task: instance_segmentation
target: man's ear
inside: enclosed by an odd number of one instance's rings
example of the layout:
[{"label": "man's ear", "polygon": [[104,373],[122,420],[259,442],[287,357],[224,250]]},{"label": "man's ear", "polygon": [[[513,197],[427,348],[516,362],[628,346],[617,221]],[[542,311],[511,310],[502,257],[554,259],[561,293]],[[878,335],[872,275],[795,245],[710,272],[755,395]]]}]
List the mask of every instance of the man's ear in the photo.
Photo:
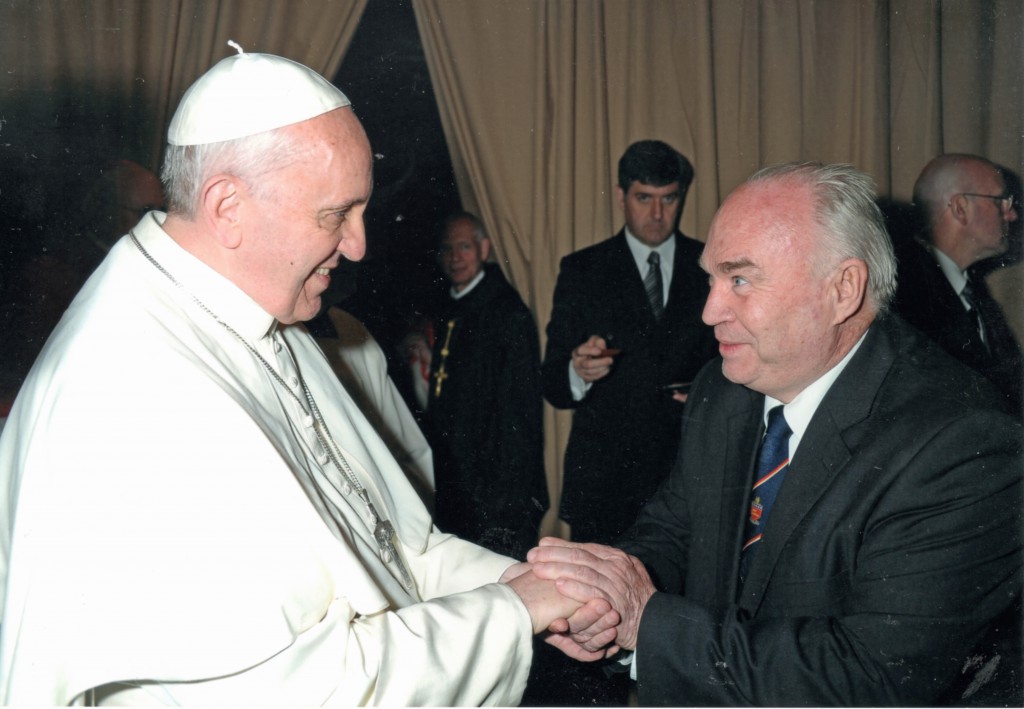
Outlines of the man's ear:
[{"label": "man's ear", "polygon": [[859,259],[850,258],[841,262],[837,268],[831,285],[834,302],[835,312],[833,324],[839,324],[845,321],[860,311],[866,297],[868,277],[868,270],[865,262]]},{"label": "man's ear", "polygon": [[489,256],[491,244],[489,238],[485,237],[480,241],[481,262],[486,262]]},{"label": "man's ear", "polygon": [[619,207],[625,210],[625,192],[620,186],[616,186],[615,191]]},{"label": "man's ear", "polygon": [[952,196],[949,202],[949,211],[953,218],[961,224],[966,225],[968,220],[967,207],[968,198],[963,195],[959,194]]},{"label": "man's ear", "polygon": [[244,200],[246,196],[245,188],[236,177],[228,175],[218,175],[211,178],[203,185],[200,202],[204,217],[221,246],[230,249],[237,248],[241,241],[240,219]]}]

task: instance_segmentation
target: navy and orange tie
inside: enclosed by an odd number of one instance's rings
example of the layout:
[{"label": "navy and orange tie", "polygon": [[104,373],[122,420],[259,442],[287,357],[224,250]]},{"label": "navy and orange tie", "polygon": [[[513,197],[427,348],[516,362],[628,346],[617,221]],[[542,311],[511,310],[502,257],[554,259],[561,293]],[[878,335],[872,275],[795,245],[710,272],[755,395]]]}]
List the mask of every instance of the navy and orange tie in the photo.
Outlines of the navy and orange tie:
[{"label": "navy and orange tie", "polygon": [[740,567],[740,580],[745,580],[753,556],[760,544],[768,515],[782,485],[789,462],[788,443],[792,433],[783,413],[783,406],[779,405],[769,410],[767,429],[759,452],[749,511],[745,526],[744,540],[741,552]]}]

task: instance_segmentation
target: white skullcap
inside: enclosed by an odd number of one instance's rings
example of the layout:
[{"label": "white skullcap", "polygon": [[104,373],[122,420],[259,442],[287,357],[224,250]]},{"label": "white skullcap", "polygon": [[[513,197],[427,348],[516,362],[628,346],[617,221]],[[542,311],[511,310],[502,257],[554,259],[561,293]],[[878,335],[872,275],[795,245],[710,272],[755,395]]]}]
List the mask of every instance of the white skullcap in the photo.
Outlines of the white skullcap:
[{"label": "white skullcap", "polygon": [[169,126],[168,142],[174,146],[197,145],[236,139],[297,123],[350,104],[346,96],[323,77],[305,66],[281,57],[267,54],[245,53],[233,42],[228,42],[240,52],[222,60],[203,75],[186,91]]}]

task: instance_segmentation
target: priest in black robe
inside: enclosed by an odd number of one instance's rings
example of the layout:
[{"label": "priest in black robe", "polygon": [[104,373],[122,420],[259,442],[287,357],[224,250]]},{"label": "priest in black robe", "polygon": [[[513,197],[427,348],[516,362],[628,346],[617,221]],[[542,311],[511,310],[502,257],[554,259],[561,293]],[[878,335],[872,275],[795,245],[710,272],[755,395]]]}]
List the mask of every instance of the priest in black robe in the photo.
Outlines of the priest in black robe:
[{"label": "priest in black robe", "polygon": [[491,246],[481,223],[473,214],[458,213],[445,220],[439,235],[440,264],[452,287],[436,324],[428,407],[436,480],[435,522],[440,529],[519,559],[537,542],[539,523],[549,504],[543,457],[542,401],[538,331],[532,314],[496,264],[486,262]]}]

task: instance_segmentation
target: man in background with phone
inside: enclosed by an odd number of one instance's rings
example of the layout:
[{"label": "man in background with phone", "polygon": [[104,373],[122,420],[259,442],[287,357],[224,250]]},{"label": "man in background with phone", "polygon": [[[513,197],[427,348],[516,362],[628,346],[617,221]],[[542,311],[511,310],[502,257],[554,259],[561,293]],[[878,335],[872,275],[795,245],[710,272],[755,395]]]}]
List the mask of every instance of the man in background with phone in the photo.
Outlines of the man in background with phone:
[{"label": "man in background with phone", "polygon": [[[678,232],[678,223],[694,172],[689,160],[663,141],[644,140],[632,144],[619,160],[617,195],[626,223],[616,235],[565,257],[560,265],[542,370],[544,396],[554,407],[574,409],[573,423],[565,455],[560,517],[571,525],[572,539],[610,543],[627,529],[670,470],[677,452],[686,385],[715,353],[713,333],[700,319],[708,290],[707,279],[697,264],[704,245]],[[625,673],[607,677],[600,667],[577,665],[542,649],[524,701],[553,705],[621,705],[627,701],[628,683]],[[530,691],[536,686],[559,687],[570,696],[534,696]],[[561,674],[553,681],[536,673]]]},{"label": "man in background with phone", "polygon": [[694,172],[689,160],[662,141],[646,140],[632,144],[619,161],[617,196],[627,223],[618,234],[561,260],[543,368],[544,395],[556,408],[574,408],[573,424],[566,452],[560,516],[572,526],[572,538],[609,543],[625,531],[667,473],[676,455],[683,406],[669,386],[689,383],[703,364],[715,355],[713,335],[699,318],[707,292],[706,278],[697,265],[703,245],[678,231],[679,218]]}]

